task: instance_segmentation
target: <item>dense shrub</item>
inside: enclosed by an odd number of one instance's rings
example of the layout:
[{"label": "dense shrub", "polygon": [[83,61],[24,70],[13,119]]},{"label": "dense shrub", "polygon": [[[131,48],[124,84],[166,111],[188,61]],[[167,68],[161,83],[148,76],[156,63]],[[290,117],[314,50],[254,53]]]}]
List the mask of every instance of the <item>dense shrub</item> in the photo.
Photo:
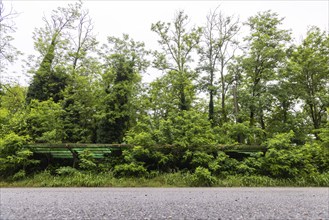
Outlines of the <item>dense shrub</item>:
[{"label": "dense shrub", "polygon": [[149,118],[143,118],[142,121],[138,122],[136,126],[128,132],[126,139],[128,143],[146,146],[151,146],[155,144],[162,145],[176,145],[186,147],[192,147],[199,146],[212,145],[216,143],[216,138],[213,131],[212,132],[211,126],[206,114],[193,110],[183,111],[172,113],[171,111],[166,119],[162,119],[156,122]]},{"label": "dense shrub", "polygon": [[97,167],[97,165],[94,158],[93,159],[93,155],[90,151],[86,150],[84,150],[80,153],[79,154],[79,166],[82,170],[86,170],[90,171],[94,170],[95,171]]},{"label": "dense shrub", "polygon": [[147,175],[148,173],[145,167],[142,166],[132,162],[133,163],[128,164],[124,164],[116,165],[114,168],[113,173],[115,177],[142,177]]},{"label": "dense shrub", "polygon": [[249,175],[262,174],[262,170],[264,165],[263,155],[265,154],[262,152],[257,152],[259,153],[255,153],[249,157],[246,158],[237,165],[236,170],[237,174]]},{"label": "dense shrub", "polygon": [[208,168],[209,163],[214,160],[214,156],[205,152],[197,151],[193,152],[189,150],[187,150],[184,155],[183,158],[188,164],[188,169],[193,170],[198,167],[203,167]]},{"label": "dense shrub", "polygon": [[308,144],[301,146],[295,146],[291,141],[294,136],[293,132],[279,134],[268,140],[267,142],[269,150],[267,152],[264,158],[262,170],[269,175],[276,178],[293,178],[313,175],[318,172],[322,172],[328,169],[328,159],[327,155],[323,149],[317,145],[313,144],[314,145]]},{"label": "dense shrub", "polygon": [[16,175],[22,176],[20,175],[26,171],[29,167],[38,163],[39,161],[31,159],[31,156],[34,154],[28,149],[24,148],[24,146],[28,140],[28,136],[20,136],[14,133],[7,134],[3,139],[0,139],[0,176],[5,176],[3,177],[12,176],[18,172],[22,172]]},{"label": "dense shrub", "polygon": [[215,127],[214,130],[216,134],[217,138],[216,138],[220,144],[233,144],[238,142],[243,143],[259,144],[263,141],[265,136],[263,130],[257,127],[251,127],[249,126],[249,122],[246,121],[242,123],[238,123],[228,122],[223,124],[223,125]]},{"label": "dense shrub", "polygon": [[76,169],[71,167],[65,166],[66,167],[61,167],[57,169],[56,170],[56,174],[58,174],[60,176],[72,176],[78,173],[79,171]]},{"label": "dense shrub", "polygon": [[215,184],[216,180],[216,179],[207,168],[201,167],[197,167],[192,177],[192,185],[195,186],[211,186]]},{"label": "dense shrub", "polygon": [[238,165],[238,161],[235,159],[231,158],[223,152],[219,151],[217,156],[214,160],[209,163],[209,168],[213,173],[217,175],[221,175],[234,174]]},{"label": "dense shrub", "polygon": [[145,148],[141,146],[136,146],[132,148],[133,149],[123,151],[123,154],[125,162],[130,163],[134,163],[145,166],[148,170],[162,170],[166,165],[170,159],[170,155],[165,155],[159,151],[151,148]]}]

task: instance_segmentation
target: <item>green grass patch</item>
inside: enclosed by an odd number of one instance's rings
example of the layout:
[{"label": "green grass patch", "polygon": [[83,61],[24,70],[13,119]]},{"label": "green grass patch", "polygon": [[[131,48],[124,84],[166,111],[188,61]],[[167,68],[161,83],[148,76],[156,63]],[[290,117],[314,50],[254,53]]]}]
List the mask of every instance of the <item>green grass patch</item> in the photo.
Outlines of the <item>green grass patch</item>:
[{"label": "green grass patch", "polygon": [[0,187],[196,187],[200,186],[227,187],[329,187],[329,173],[315,175],[308,177],[303,177],[292,179],[276,179],[265,176],[254,176],[232,175],[221,177],[214,177],[212,176],[210,185],[209,179],[198,176],[194,173],[186,172],[167,173],[161,174],[156,172],[146,177],[139,177],[141,178],[131,177],[117,178],[110,172],[97,174],[78,171],[77,170],[69,175],[61,174],[52,175],[46,171],[25,178],[20,180],[7,179],[5,180],[0,180]]}]

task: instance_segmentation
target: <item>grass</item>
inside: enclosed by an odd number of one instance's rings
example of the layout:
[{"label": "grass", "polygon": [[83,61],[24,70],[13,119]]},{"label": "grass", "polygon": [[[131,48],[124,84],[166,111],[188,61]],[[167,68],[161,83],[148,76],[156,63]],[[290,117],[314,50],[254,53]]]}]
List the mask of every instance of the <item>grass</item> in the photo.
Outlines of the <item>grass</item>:
[{"label": "grass", "polygon": [[[27,177],[23,179],[14,181],[9,179],[5,180],[0,180],[0,187],[181,187],[204,186],[208,186],[199,181],[196,181],[196,175],[186,172],[167,173],[163,174],[156,173],[148,177],[136,178],[116,178],[110,173],[104,173],[98,174],[77,172],[72,175],[52,175],[48,172],[43,172]],[[306,178],[302,177],[294,179],[275,179],[265,176],[253,176],[231,175],[223,177],[214,177],[215,180],[212,185],[214,187],[329,187],[329,173],[312,176]]]}]

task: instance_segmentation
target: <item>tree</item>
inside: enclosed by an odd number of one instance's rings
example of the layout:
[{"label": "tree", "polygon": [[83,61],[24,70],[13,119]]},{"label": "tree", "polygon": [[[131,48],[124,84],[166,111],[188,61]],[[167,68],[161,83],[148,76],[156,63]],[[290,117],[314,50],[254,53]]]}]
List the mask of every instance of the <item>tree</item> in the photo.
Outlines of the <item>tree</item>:
[{"label": "tree", "polygon": [[14,132],[18,134],[24,133],[24,129],[22,129],[24,126],[24,120],[26,112],[25,100],[26,94],[26,88],[16,84],[16,85],[5,84],[3,94],[0,94],[0,136],[4,137],[7,134]]},{"label": "tree", "polygon": [[175,17],[173,23],[166,23],[158,21],[158,22],[152,25],[151,30],[158,34],[160,38],[159,43],[162,49],[162,52],[155,52],[154,55],[157,58],[154,62],[154,66],[159,69],[168,71],[169,70],[173,77],[172,80],[172,85],[178,97],[178,108],[181,110],[188,110],[191,106],[193,95],[190,93],[192,81],[195,77],[195,74],[189,68],[188,64],[192,61],[191,54],[198,45],[201,34],[201,28],[193,28],[189,30],[185,30],[188,23],[188,17],[183,11],[179,11]]},{"label": "tree", "polygon": [[27,94],[27,101],[29,102],[33,99],[44,101],[51,98],[57,103],[62,98],[60,93],[65,87],[67,83],[66,81],[67,77],[63,68],[59,67],[55,68],[60,61],[60,57],[64,57],[59,51],[67,42],[60,40],[66,29],[71,29],[74,27],[74,23],[80,16],[81,2],[74,5],[69,4],[68,8],[64,8],[60,7],[52,12],[49,20],[44,16],[45,27],[37,29],[34,33],[35,44],[35,48],[41,55],[43,57],[39,67],[34,75]]},{"label": "tree", "polygon": [[265,122],[265,113],[267,108],[270,104],[268,99],[268,85],[276,80],[277,72],[281,67],[286,57],[286,48],[291,36],[288,31],[280,29],[279,26],[282,22],[283,19],[278,18],[277,14],[270,11],[264,11],[266,12],[258,13],[256,16],[250,17],[246,25],[248,25],[250,29],[250,34],[245,39],[247,43],[247,53],[242,60],[244,80],[244,88],[247,94],[246,100],[249,111],[249,116],[250,126],[254,126],[257,118],[260,125],[264,131],[266,127]]},{"label": "tree", "polygon": [[[242,59],[244,59],[240,56],[237,56],[232,59],[232,62],[229,63],[228,68],[228,75],[231,79],[232,84],[231,87],[231,93],[233,97],[233,111],[234,123],[238,126],[244,126],[242,125],[237,125],[243,123],[244,120],[240,111],[241,108],[240,91],[241,86],[242,82],[242,72],[243,74]],[[236,141],[239,143],[243,143],[243,137],[242,132],[237,132],[237,137]]]},{"label": "tree", "polygon": [[10,35],[16,31],[15,24],[13,20],[18,14],[12,8],[7,12],[3,2],[1,0],[0,3],[0,72],[4,73],[5,69],[5,64],[8,63],[12,63],[16,60],[17,56],[21,54],[21,52],[16,49],[11,42],[15,39]]},{"label": "tree", "polygon": [[63,134],[63,124],[62,117],[63,111],[60,104],[55,102],[51,99],[44,101],[32,100],[28,107],[26,119],[26,131],[29,136],[35,142],[58,143],[62,142]]},{"label": "tree", "polygon": [[[292,75],[291,79],[291,83],[296,86],[294,90],[297,96],[303,103],[303,107],[311,119],[314,129],[319,129],[326,121],[326,109],[329,105],[329,52],[329,38],[327,34],[316,27],[312,27],[307,31],[307,36],[299,46],[293,51],[290,62],[290,70]],[[318,138],[317,132],[315,132],[316,137]]]},{"label": "tree", "polygon": [[114,37],[108,37],[108,41],[109,45],[104,45],[102,54],[105,61],[104,65],[105,69],[103,76],[104,96],[103,105],[105,106],[98,125],[97,136],[97,142],[102,143],[121,143],[127,130],[128,130],[134,117],[134,112],[133,99],[137,92],[141,78],[139,73],[147,69],[148,63],[145,57],[148,53],[144,48],[144,43],[134,41],[124,34],[122,39]]},{"label": "tree", "polygon": [[87,10],[81,9],[79,17],[77,19],[76,32],[74,35],[75,30],[68,36],[69,40],[69,46],[70,50],[68,53],[68,59],[72,61],[72,70],[76,70],[86,66],[89,62],[88,56],[88,52],[96,52],[96,47],[98,43],[93,33],[94,26],[92,20],[89,15],[89,11]]},{"label": "tree", "polygon": [[93,75],[81,75],[77,69],[77,73],[73,73],[70,77],[70,81],[63,93],[63,99],[61,103],[62,107],[64,111],[62,115],[62,119],[64,124],[64,132],[63,141],[72,143],[81,142],[90,143],[96,141],[96,127],[95,116],[97,113],[99,105],[97,94],[99,91],[99,82],[94,80],[93,79]]},{"label": "tree", "polygon": [[99,82],[101,71],[101,63],[95,55],[98,51],[97,47],[98,43],[93,33],[93,23],[88,10],[81,9],[75,25],[75,30],[70,30],[70,31],[67,37],[68,42],[67,46],[68,50],[66,54],[67,59],[64,65],[69,73],[69,79],[63,93],[62,107],[65,111],[63,116],[65,135],[63,140],[66,142],[96,142],[96,120],[95,116],[98,110],[99,104],[97,97],[100,89]]},{"label": "tree", "polygon": [[[207,89],[209,93],[209,110],[208,117],[212,124],[214,124],[214,96],[217,91],[217,81],[219,79],[221,95],[221,117],[223,122],[227,121],[226,99],[226,95],[228,88],[228,83],[225,77],[226,66],[234,56],[234,53],[237,48],[238,43],[234,38],[239,31],[238,20],[231,16],[225,17],[222,12],[217,12],[217,8],[214,12],[210,12],[207,17],[207,22],[203,32],[203,47],[201,47],[199,51],[200,56],[200,68],[206,72],[205,83],[207,85]],[[217,70],[221,76],[217,80],[216,74]]]}]

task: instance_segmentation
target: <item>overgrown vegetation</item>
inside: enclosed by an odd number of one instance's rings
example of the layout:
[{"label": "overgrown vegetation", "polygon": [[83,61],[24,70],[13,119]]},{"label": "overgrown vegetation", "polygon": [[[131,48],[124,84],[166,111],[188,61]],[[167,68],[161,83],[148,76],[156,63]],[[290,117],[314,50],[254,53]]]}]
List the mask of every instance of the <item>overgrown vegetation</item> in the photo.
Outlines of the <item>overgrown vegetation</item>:
[{"label": "overgrown vegetation", "polygon": [[[306,36],[300,44],[292,43],[290,32],[281,28],[283,20],[279,15],[270,11],[260,12],[242,24],[232,16],[225,17],[222,13],[215,10],[209,14],[206,27],[189,27],[188,17],[183,11],[179,11],[172,22],[167,23],[160,21],[149,26],[159,36],[160,50],[148,51],[143,42],[136,42],[124,33],[123,38],[109,37],[107,43],[101,46],[92,33],[93,24],[87,11],[80,2],[53,11],[52,15],[44,18],[45,26],[34,30],[35,49],[41,55],[35,60],[30,60],[31,83],[28,87],[8,82],[0,82],[0,182],[0,186],[249,186],[329,186],[329,122],[328,118],[329,100],[329,36],[317,27],[310,27]],[[33,149],[26,147],[38,143],[86,143],[129,144],[133,147],[121,151],[106,153],[99,159],[91,151],[73,152],[74,159],[53,158],[46,154],[33,154]],[[217,145],[239,145],[261,146],[267,151],[249,152],[238,156],[218,149]],[[142,77],[151,66],[163,72],[162,76],[149,83],[142,83]],[[241,42],[237,41],[241,24],[249,27],[250,32]],[[234,54],[240,45],[245,45],[239,56]],[[0,17],[0,27],[6,27],[5,20]],[[10,62],[14,62],[13,54],[6,54],[11,57]],[[10,48],[0,48],[5,52]]]}]

